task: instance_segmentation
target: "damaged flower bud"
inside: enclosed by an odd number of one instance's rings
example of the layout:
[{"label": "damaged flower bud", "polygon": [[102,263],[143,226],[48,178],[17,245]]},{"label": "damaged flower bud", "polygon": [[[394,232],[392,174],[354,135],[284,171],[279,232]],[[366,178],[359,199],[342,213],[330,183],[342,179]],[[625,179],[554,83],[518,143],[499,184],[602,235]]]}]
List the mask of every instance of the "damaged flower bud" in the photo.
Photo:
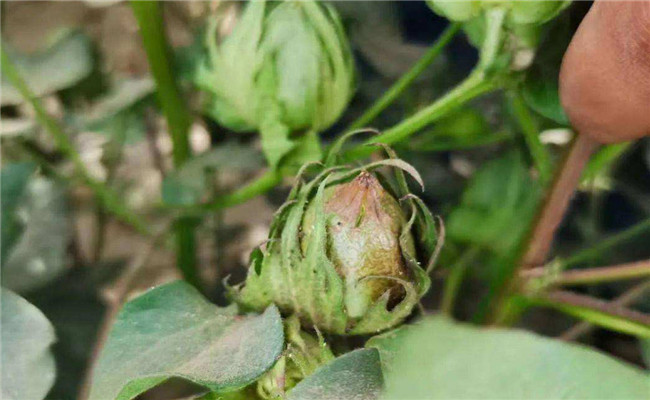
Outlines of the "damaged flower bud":
[{"label": "damaged flower bud", "polygon": [[[407,221],[399,203],[381,185],[375,176],[363,170],[352,182],[326,188],[324,196],[324,212],[330,216],[327,223],[327,230],[330,240],[329,249],[330,257],[338,274],[344,279],[345,289],[345,297],[344,301],[349,317],[356,318],[363,316],[371,304],[387,291],[391,291],[391,300],[397,300],[404,292],[399,282],[387,278],[392,277],[404,280],[408,279],[408,270],[402,257],[400,245],[400,236]],[[313,230],[316,210],[316,206],[309,204],[302,225],[304,235],[301,242],[305,251]],[[405,243],[411,254],[415,253],[411,232],[405,232]],[[372,279],[379,276],[387,279]]]},{"label": "damaged flower bud", "polygon": [[[384,163],[372,163],[371,168],[346,170],[339,168],[326,169],[310,182],[294,188],[291,196],[275,217],[265,253],[259,250],[254,253],[246,282],[231,290],[231,294],[238,303],[246,308],[259,310],[274,302],[286,314],[296,314],[306,328],[314,326],[325,332],[337,334],[359,334],[372,333],[392,327],[408,316],[421,297],[428,289],[430,282],[424,268],[416,259],[416,235],[426,232],[435,237],[435,229],[419,229],[432,224],[433,219],[421,202],[415,196],[402,192],[393,194],[371,170]],[[385,160],[387,165],[406,169],[413,174],[418,173],[401,160]],[[403,197],[407,200],[402,204],[396,199]],[[421,254],[431,254],[425,250],[418,249]]]}]

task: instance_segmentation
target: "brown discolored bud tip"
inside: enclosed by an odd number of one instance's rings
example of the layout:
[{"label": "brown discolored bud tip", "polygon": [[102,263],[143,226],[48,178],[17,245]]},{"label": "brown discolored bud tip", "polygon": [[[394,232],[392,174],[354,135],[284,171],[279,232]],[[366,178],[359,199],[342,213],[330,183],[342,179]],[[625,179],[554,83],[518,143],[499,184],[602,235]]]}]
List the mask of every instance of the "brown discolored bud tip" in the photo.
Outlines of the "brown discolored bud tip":
[{"label": "brown discolored bud tip", "polygon": [[564,57],[560,75],[560,95],[562,104],[577,131],[601,143],[613,143],[636,139],[650,134],[650,1],[608,1],[600,0],[595,2],[579,27]]},{"label": "brown discolored bud tip", "polygon": [[[354,318],[362,316],[370,305],[389,289],[392,299],[398,299],[403,293],[401,285],[391,278],[408,279],[407,267],[404,263],[400,238],[406,219],[397,200],[388,193],[374,174],[365,171],[349,182],[334,186],[326,195],[325,212],[331,216],[328,226],[330,249],[330,255],[338,273],[344,278],[347,287],[345,301],[348,314]],[[412,247],[412,238],[408,235],[409,247]],[[409,249],[413,255],[414,249]]]}]

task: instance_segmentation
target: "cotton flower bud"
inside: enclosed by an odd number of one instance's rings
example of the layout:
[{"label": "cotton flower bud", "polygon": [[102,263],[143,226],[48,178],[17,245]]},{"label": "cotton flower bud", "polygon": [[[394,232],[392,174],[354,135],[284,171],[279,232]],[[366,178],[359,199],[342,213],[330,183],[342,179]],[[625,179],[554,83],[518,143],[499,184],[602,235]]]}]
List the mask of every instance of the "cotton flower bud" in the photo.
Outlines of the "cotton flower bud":
[{"label": "cotton flower bud", "polygon": [[262,146],[270,164],[274,166],[290,151],[298,145],[298,138],[305,132],[318,133],[333,124],[345,110],[353,94],[354,86],[354,68],[352,54],[339,17],[331,6],[317,1],[278,1],[252,0],[246,5],[241,17],[228,36],[219,41],[217,35],[219,21],[215,17],[206,37],[209,56],[196,72],[195,83],[210,95],[206,112],[224,126],[235,131],[259,131],[262,137]]},{"label": "cotton flower bud", "polygon": [[[259,310],[274,302],[286,314],[297,315],[304,327],[315,327],[324,332],[344,335],[372,333],[390,328],[404,320],[428,289],[430,282],[422,263],[417,261],[416,254],[427,254],[416,248],[416,236],[425,231],[418,228],[433,220],[425,207],[415,207],[415,196],[392,192],[372,170],[377,163],[370,168],[343,170],[339,168],[326,169],[308,183],[296,187],[275,218],[265,252],[259,251],[254,255],[245,283],[231,290],[232,297],[245,308]],[[418,173],[401,160],[386,160],[390,166],[407,166],[412,173]]]},{"label": "cotton flower bud", "polygon": [[562,0],[553,1],[543,0],[495,0],[491,1],[473,0],[458,1],[436,0],[427,0],[428,5],[437,13],[455,22],[466,22],[478,17],[487,10],[491,8],[501,8],[507,11],[507,21],[511,25],[541,24],[555,17],[558,13],[569,5],[572,1]]}]

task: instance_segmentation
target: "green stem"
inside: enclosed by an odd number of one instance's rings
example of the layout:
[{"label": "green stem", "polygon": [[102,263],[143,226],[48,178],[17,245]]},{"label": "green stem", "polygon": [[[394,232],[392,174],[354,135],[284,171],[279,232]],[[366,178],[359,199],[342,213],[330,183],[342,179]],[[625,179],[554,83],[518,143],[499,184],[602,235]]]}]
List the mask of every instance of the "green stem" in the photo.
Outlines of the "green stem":
[{"label": "green stem", "polygon": [[[432,104],[377,136],[353,148],[346,153],[344,159],[352,161],[366,157],[374,151],[368,144],[378,143],[392,144],[409,137],[425,126],[437,120],[460,107],[478,96],[499,88],[498,81],[491,70],[496,57],[503,41],[503,25],[505,13],[501,8],[494,8],[488,15],[488,22],[486,32],[486,39],[482,48],[479,63],[473,72],[457,86]],[[269,190],[279,183],[282,177],[271,171],[248,185],[231,194],[221,198],[203,207],[209,209],[217,209],[229,207],[246,201]]]},{"label": "green stem", "polygon": [[489,9],[486,13],[486,24],[483,42],[480,50],[478,67],[485,71],[492,69],[495,60],[503,44],[504,36],[504,25],[506,13],[506,9],[501,7],[495,7]]},{"label": "green stem", "polygon": [[499,87],[493,69],[494,62],[503,42],[503,26],[505,18],[505,10],[499,7],[490,10],[486,15],[486,29],[485,38],[480,53],[479,63],[466,79],[438,100],[392,127],[386,130],[380,135],[373,137],[346,153],[344,159],[349,160],[355,160],[369,156],[375,149],[371,146],[367,146],[376,143],[393,144],[408,138],[421,129],[460,107],[475,98]]},{"label": "green stem", "polygon": [[472,247],[459,257],[457,261],[449,268],[449,274],[445,280],[442,299],[441,302],[441,311],[448,316],[453,317],[453,309],[459,289],[468,267],[476,258],[480,251],[478,247]]},{"label": "green stem", "polygon": [[265,193],[277,185],[282,181],[282,177],[280,173],[272,170],[267,170],[263,175],[241,188],[230,194],[220,196],[215,201],[204,206],[204,208],[211,210],[218,210],[228,208],[244,202],[261,194]]},{"label": "green stem", "polygon": [[[192,119],[190,112],[183,100],[172,70],[172,59],[163,24],[163,17],[160,3],[156,1],[131,1],[131,6],[139,27],[150,69],[156,83],[156,95],[161,108],[166,118],[173,145],[173,159],[175,168],[180,168],[191,156],[188,132]],[[174,229],[176,236],[176,256],[177,266],[185,279],[196,287],[200,287],[197,265],[195,229],[196,221],[188,217],[181,217],[174,224]]]},{"label": "green stem", "polygon": [[93,192],[103,207],[122,221],[132,226],[135,230],[144,235],[150,236],[150,231],[146,222],[139,216],[131,211],[122,201],[120,196],[115,193],[102,182],[94,178],[87,169],[73,143],[56,120],[49,115],[41,103],[28,86],[10,59],[3,46],[0,50],[0,60],[2,71],[7,78],[33,108],[35,112],[36,118],[46,131],[53,139],[57,147],[73,165],[76,173]]},{"label": "green stem", "polygon": [[381,134],[373,137],[362,144],[351,149],[345,153],[344,159],[351,161],[367,157],[375,151],[375,148],[369,145],[376,143],[393,144],[404,140],[423,128],[451,112],[456,110],[471,100],[498,87],[492,79],[487,79],[485,73],[481,70],[476,70],[463,81],[453,89],[435,102],[394,126],[386,130]]},{"label": "green stem", "polygon": [[460,29],[461,24],[457,23],[451,23],[430,48],[416,63],[412,68],[403,75],[365,112],[345,129],[345,131],[355,130],[365,126],[372,121],[388,106],[396,100],[435,59],[439,56],[442,51]]},{"label": "green stem", "polygon": [[[650,280],[647,280],[634,286],[610,302],[612,306],[624,307],[628,306],[640,299],[644,298],[645,294],[650,290]],[[560,340],[568,341],[575,340],[581,336],[589,332],[594,326],[590,323],[586,321],[582,321],[558,336]]]},{"label": "green stem", "polygon": [[198,273],[197,262],[197,252],[195,236],[195,229],[197,224],[197,220],[189,217],[184,217],[176,220],[173,227],[175,234],[175,239],[177,255],[177,266],[185,280],[196,287],[201,289],[201,284],[200,277]]},{"label": "green stem", "polygon": [[172,71],[172,59],[163,24],[162,10],[158,1],[132,1],[131,6],[137,20],[151,72],[156,82],[156,93],[158,101],[167,121],[173,145],[173,156],[174,164],[178,169],[191,155],[188,137],[188,132],[192,119],[190,112],[183,100]]},{"label": "green stem", "polygon": [[593,260],[604,253],[612,249],[618,245],[642,234],[650,231],[650,218],[649,218],[627,229],[613,235],[589,247],[575,253],[571,256],[565,259],[562,264],[562,268],[565,269],[569,267]]},{"label": "green stem", "polygon": [[[367,144],[380,143],[392,144],[407,138],[428,124],[455,110],[469,101],[498,87],[493,80],[486,80],[483,73],[476,71],[454,89],[434,103],[380,135],[375,136],[366,142],[352,148],[345,154],[344,158],[349,161],[353,161],[366,157],[376,150]],[[254,197],[265,193],[281,182],[281,177],[277,172],[267,171],[264,175],[229,195],[225,195],[202,207],[210,210],[227,208],[244,202]]]},{"label": "green stem", "polygon": [[622,307],[612,302],[608,302],[595,298],[570,292],[557,290],[530,296],[526,299],[533,305],[552,308],[564,313],[605,328],[616,331],[648,339],[650,338],[650,316],[633,310]]},{"label": "green stem", "polygon": [[519,93],[513,92],[510,97],[511,107],[514,115],[523,133],[527,145],[534,162],[536,168],[539,174],[541,182],[545,185],[550,182],[553,172],[553,167],[550,155],[540,139],[539,132],[535,122],[527,106]]}]

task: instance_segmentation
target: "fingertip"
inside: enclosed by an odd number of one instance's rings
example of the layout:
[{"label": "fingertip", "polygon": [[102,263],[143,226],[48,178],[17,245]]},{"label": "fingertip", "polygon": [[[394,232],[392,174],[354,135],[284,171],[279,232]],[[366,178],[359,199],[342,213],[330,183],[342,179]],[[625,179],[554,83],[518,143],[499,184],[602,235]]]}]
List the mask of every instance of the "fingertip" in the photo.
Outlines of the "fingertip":
[{"label": "fingertip", "polygon": [[574,128],[582,134],[590,135],[601,143],[611,143],[634,139],[650,134],[650,2],[609,2],[599,1],[594,4],[577,31],[564,57],[560,73],[560,100]]}]

